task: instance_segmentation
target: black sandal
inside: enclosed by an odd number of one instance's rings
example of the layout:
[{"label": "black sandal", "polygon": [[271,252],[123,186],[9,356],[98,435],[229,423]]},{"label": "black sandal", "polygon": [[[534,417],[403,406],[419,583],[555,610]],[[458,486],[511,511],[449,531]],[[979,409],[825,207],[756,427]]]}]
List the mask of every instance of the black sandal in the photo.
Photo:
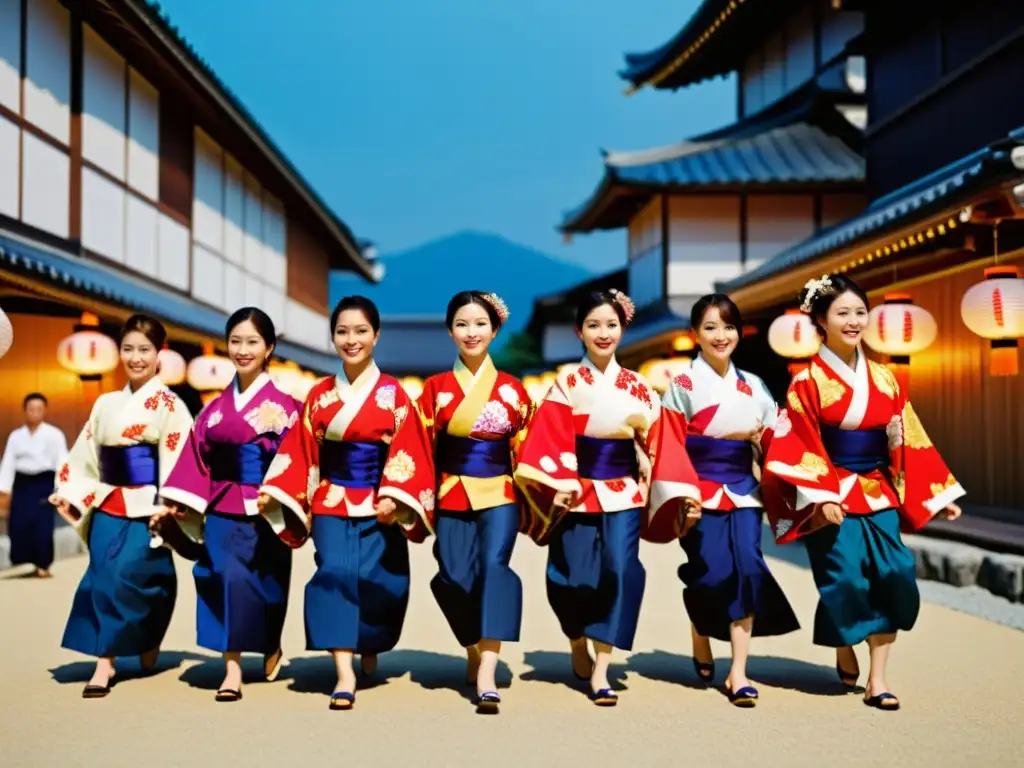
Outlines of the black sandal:
[{"label": "black sandal", "polygon": [[704,663],[699,661],[694,657],[692,660],[695,672],[700,680],[704,683],[709,685],[713,682],[715,674],[715,662]]},{"label": "black sandal", "polygon": [[242,698],[242,693],[240,690],[228,689],[221,689],[216,692],[215,701],[223,703],[227,703],[240,701]]},{"label": "black sandal", "polygon": [[85,686],[82,693],[82,698],[87,699],[96,699],[106,697],[111,691],[111,686],[108,682],[107,686],[90,685],[90,684]]},{"label": "black sandal", "polygon": [[888,692],[883,693],[870,697],[865,697],[863,700],[865,705],[874,708],[885,711],[897,711],[900,707],[900,703],[898,698],[894,695]]}]

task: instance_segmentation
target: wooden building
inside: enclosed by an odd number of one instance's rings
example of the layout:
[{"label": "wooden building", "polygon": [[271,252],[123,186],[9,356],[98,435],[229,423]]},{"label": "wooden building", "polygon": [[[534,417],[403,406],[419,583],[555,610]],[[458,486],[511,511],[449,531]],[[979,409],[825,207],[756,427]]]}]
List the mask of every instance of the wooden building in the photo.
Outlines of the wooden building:
[{"label": "wooden building", "polygon": [[[870,203],[864,212],[779,254],[748,273],[719,283],[739,304],[746,316],[764,326],[790,306],[806,279],[837,271],[849,275],[869,291],[874,303],[881,303],[888,293],[907,293],[936,320],[937,334],[930,346],[910,357],[910,391],[916,410],[973,504],[1005,509],[1024,509],[1024,408],[1024,375],[993,375],[993,359],[1016,355],[1014,337],[992,342],[969,330],[962,315],[965,292],[986,281],[985,269],[996,265],[1024,267],[1024,100],[1024,4],[1016,0],[907,0],[903,2],[864,2],[865,30],[861,38],[867,76],[866,172]],[[993,335],[1024,335],[1024,287],[1019,279],[1006,278],[1001,296],[990,305]],[[761,344],[753,370],[768,373],[777,395],[787,384],[781,361]],[[1008,367],[998,363],[996,372],[1009,373]]]},{"label": "wooden building", "polygon": [[827,0],[788,2],[706,0],[684,28],[668,42],[647,54],[629,54],[622,76],[636,87],[674,89],[733,72],[737,72],[737,120],[730,126],[664,147],[636,152],[604,152],[604,176],[588,200],[566,216],[559,227],[568,236],[607,229],[628,229],[628,289],[639,310],[621,353],[626,365],[672,351],[673,341],[688,330],[690,309],[697,298],[713,290],[716,281],[751,272],[783,249],[825,230],[863,209],[865,204],[862,141],[865,107],[864,64],[859,45],[863,27],[863,13],[839,8]]},{"label": "wooden building", "polygon": [[[273,318],[280,334],[278,356],[312,372],[325,373],[337,366],[328,328],[328,271],[333,269],[354,270],[368,279],[380,278],[351,232],[301,176],[257,122],[152,3],[141,0],[0,0],[0,304],[14,322],[15,344],[0,366],[4,381],[0,435],[19,422],[21,395],[38,389],[51,397],[53,419],[73,438],[94,397],[74,373],[57,365],[57,347],[83,311],[93,312],[109,334],[130,313],[143,310],[166,321],[174,348],[189,359],[205,344],[220,346],[227,314],[243,305],[260,306]],[[117,386],[118,370],[104,377],[100,389]]]}]

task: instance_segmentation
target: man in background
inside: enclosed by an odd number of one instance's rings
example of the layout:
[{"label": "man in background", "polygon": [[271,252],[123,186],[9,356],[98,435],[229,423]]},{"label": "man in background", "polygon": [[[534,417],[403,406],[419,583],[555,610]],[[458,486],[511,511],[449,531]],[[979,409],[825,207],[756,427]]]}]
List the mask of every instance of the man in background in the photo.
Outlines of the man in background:
[{"label": "man in background", "polygon": [[44,395],[32,392],[23,399],[25,425],[13,431],[9,436],[0,466],[0,506],[9,506],[8,532],[10,540],[10,557],[12,565],[31,563],[36,567],[36,577],[45,578],[52,576],[49,569],[54,559],[54,533],[55,511],[47,501],[55,486],[56,471],[64,463],[67,453],[66,439],[62,431],[44,421],[48,403]]}]

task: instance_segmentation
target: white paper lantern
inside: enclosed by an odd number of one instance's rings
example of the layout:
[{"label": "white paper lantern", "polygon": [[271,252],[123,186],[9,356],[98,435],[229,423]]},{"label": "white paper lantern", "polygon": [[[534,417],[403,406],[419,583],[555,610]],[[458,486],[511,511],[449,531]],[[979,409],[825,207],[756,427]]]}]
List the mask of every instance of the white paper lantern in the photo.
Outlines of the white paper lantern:
[{"label": "white paper lantern", "polygon": [[961,303],[961,317],[969,330],[991,342],[990,372],[996,376],[1010,376],[1018,374],[1017,340],[1024,335],[1024,282],[1020,278],[1020,271],[1012,266],[998,266],[985,269],[985,280],[966,290]]},{"label": "white paper lantern", "polygon": [[780,356],[792,359],[806,359],[817,353],[820,345],[820,339],[814,326],[809,316],[798,309],[790,309],[773,321],[768,330],[768,341],[771,348]]},{"label": "white paper lantern", "polygon": [[408,397],[412,400],[417,400],[423,392],[425,382],[421,378],[414,376],[408,376],[401,379],[400,383]]},{"label": "white paper lantern", "polygon": [[292,393],[293,389],[300,383],[299,380],[302,376],[302,371],[297,365],[289,361],[272,361],[269,366],[268,372],[276,387],[281,391],[287,393]]},{"label": "white paper lantern", "polygon": [[185,381],[187,373],[187,365],[185,360],[182,355],[166,346],[158,352],[159,370],[158,376],[163,383],[168,386],[175,386],[180,384]]},{"label": "white paper lantern", "polygon": [[874,350],[897,358],[896,362],[908,362],[902,359],[922,351],[933,343],[937,335],[937,325],[935,319],[927,310],[912,303],[909,294],[892,294],[884,297],[884,303],[871,310],[868,327],[864,335],[864,342]]},{"label": "white paper lantern", "polygon": [[95,381],[116,368],[120,357],[117,343],[99,330],[99,320],[94,314],[86,312],[82,314],[80,322],[74,326],[74,332],[59,343],[56,356],[60,365],[78,375],[82,381]]},{"label": "white paper lantern", "polygon": [[187,380],[189,385],[199,392],[206,392],[221,391],[230,385],[235,375],[235,367],[228,358],[214,354],[213,344],[204,344],[203,355],[195,358],[189,362],[187,369]]},{"label": "white paper lantern", "polygon": [[651,386],[657,393],[664,393],[669,387],[675,377],[690,369],[693,361],[688,357],[682,356],[669,358],[657,358],[646,361],[639,368],[638,372]]},{"label": "white paper lantern", "polygon": [[299,375],[294,379],[290,393],[292,397],[303,403],[311,390],[319,380],[318,377],[308,372],[300,371]]},{"label": "white paper lantern", "polygon": [[13,343],[13,328],[11,322],[5,313],[0,308],[0,358],[6,355]]}]

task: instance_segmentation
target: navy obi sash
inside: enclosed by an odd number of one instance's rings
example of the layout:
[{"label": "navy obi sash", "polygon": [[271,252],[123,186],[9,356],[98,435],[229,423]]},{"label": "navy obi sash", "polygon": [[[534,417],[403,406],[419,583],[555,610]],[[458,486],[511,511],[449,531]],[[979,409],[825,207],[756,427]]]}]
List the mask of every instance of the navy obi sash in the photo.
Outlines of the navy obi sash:
[{"label": "navy obi sash", "polygon": [[885,429],[853,430],[845,430],[821,424],[820,429],[823,445],[833,466],[859,474],[867,474],[875,470],[888,471],[890,462],[887,433]]},{"label": "navy obi sash", "polygon": [[512,474],[512,469],[510,440],[506,438],[497,440],[482,440],[465,437],[457,437],[444,432],[439,435],[437,443],[435,460],[437,473],[480,478],[493,478]]},{"label": "navy obi sash", "polygon": [[686,440],[686,451],[697,474],[700,479],[726,485],[740,485],[753,479],[753,445],[748,441],[719,439],[701,435],[687,435]]},{"label": "navy obi sash", "polygon": [[237,444],[221,442],[211,442],[207,459],[212,479],[217,482],[231,482],[240,484],[257,486],[261,484],[274,455],[256,443]]},{"label": "navy obi sash", "polygon": [[351,488],[377,488],[380,484],[389,449],[388,445],[382,442],[358,442],[325,440],[320,446],[320,477],[335,485]]},{"label": "navy obi sash", "polygon": [[617,439],[599,438],[577,435],[575,441],[579,477],[594,480],[612,480],[629,476],[636,478],[640,475],[634,439]]},{"label": "navy obi sash", "polygon": [[129,446],[99,446],[99,471],[100,481],[106,485],[120,487],[134,487],[159,484],[159,469],[158,450],[156,444],[138,444]]}]

